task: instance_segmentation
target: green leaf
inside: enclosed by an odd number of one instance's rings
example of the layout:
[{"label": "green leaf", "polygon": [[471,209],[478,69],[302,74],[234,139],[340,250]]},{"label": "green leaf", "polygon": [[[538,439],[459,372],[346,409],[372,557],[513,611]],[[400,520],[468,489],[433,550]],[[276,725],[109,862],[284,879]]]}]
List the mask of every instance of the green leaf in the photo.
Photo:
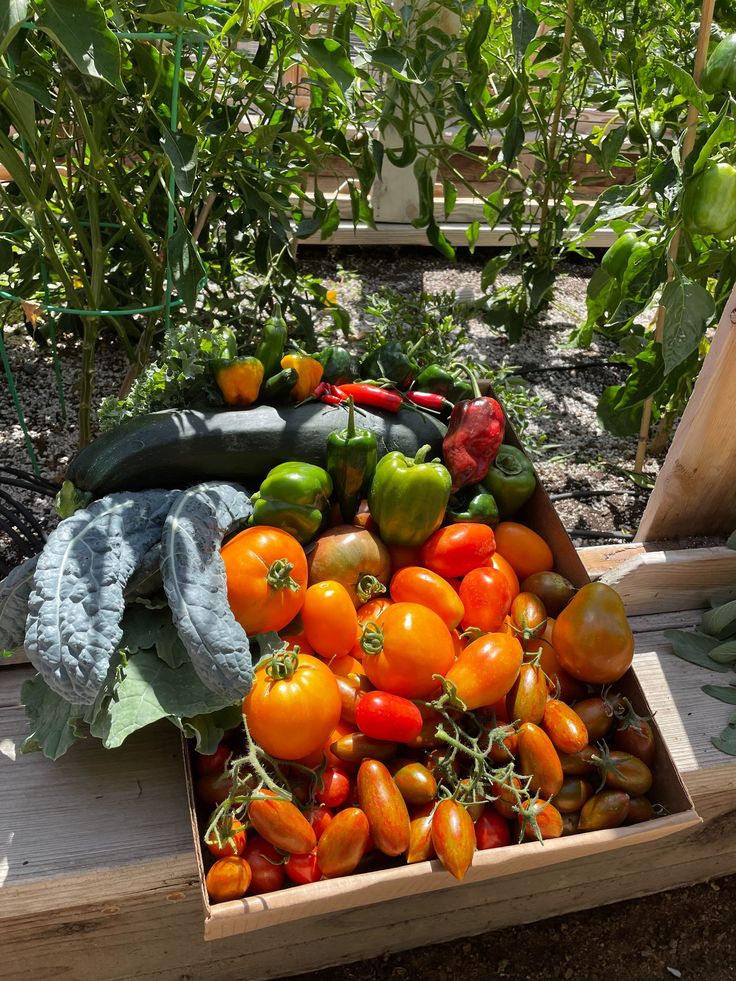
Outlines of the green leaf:
[{"label": "green leaf", "polygon": [[121,55],[119,43],[114,33],[108,28],[105,14],[98,0],[45,0],[43,11],[36,25],[63,48],[82,74],[104,80],[121,92],[125,91],[121,76]]},{"label": "green leaf", "polygon": [[708,695],[724,703],[736,705],[736,687],[730,686],[703,685],[701,690]]},{"label": "green leaf", "polygon": [[727,726],[718,737],[712,737],[711,741],[714,746],[722,752],[728,755],[736,756],[736,715],[734,715]]},{"label": "green leaf", "polygon": [[21,753],[39,751],[52,761],[61,757],[77,739],[83,735],[79,728],[88,707],[69,703],[46,685],[39,674],[23,683],[21,690],[21,700],[25,708],[30,730],[21,747]]},{"label": "green leaf", "polygon": [[621,398],[625,391],[625,385],[615,385],[606,387],[600,397],[596,409],[598,419],[603,427],[614,436],[625,437],[633,435],[639,432],[641,422],[642,406],[620,406]]},{"label": "green leaf", "polygon": [[470,223],[466,229],[466,237],[471,254],[474,252],[480,230],[480,222],[476,220]]},{"label": "green leaf", "polygon": [[736,142],[736,120],[729,113],[729,103],[726,102],[721,113],[699,152],[693,165],[691,173],[695,176],[711,160],[715,148],[725,143],[731,146]]},{"label": "green leaf", "polygon": [[600,144],[600,153],[601,161],[606,171],[610,172],[611,168],[616,160],[626,137],[627,130],[626,126],[620,126],[608,132]]},{"label": "green leaf", "polygon": [[333,200],[328,207],[325,215],[322,221],[320,232],[320,239],[324,240],[330,237],[338,228],[340,224],[340,214],[337,202]]},{"label": "green leaf", "polygon": [[456,257],[454,249],[451,244],[437,224],[432,216],[427,226],[427,237],[431,244],[448,260],[454,261]]},{"label": "green leaf", "polygon": [[702,90],[698,88],[691,74],[683,68],[665,58],[660,58],[659,62],[666,73],[670,78],[679,94],[696,106],[700,113],[708,113],[708,101]]},{"label": "green leaf", "polygon": [[354,68],[342,45],[333,39],[329,38],[310,37],[304,38],[302,42],[308,58],[334,80],[344,95],[353,83],[356,73]]},{"label": "green leaf", "polygon": [[591,64],[599,71],[605,71],[605,61],[597,39],[592,29],[585,25],[576,23],[573,28],[578,37]]},{"label": "green leaf", "polygon": [[450,217],[454,209],[457,198],[457,189],[454,183],[446,179],[443,183],[444,210],[444,214],[446,221]]},{"label": "green leaf", "polygon": [[702,286],[679,273],[676,278],[666,284],[662,293],[661,303],[665,310],[663,348],[665,373],[668,374],[697,348],[707,327],[715,316],[715,305],[709,292]]},{"label": "green leaf", "polygon": [[142,651],[129,659],[112,697],[108,699],[103,709],[92,722],[91,733],[102,740],[107,749],[119,747],[128,736],[139,729],[168,716],[187,718],[221,710],[229,705],[222,697],[205,688],[189,660],[174,670],[152,652]]},{"label": "green leaf", "polygon": [[472,72],[480,66],[480,54],[482,46],[486,39],[492,22],[492,13],[489,5],[485,4],[478,9],[474,21],[464,43],[466,57],[468,66]]},{"label": "green leaf", "polygon": [[13,82],[0,80],[1,87],[0,98],[18,133],[27,140],[31,147],[36,147],[38,135],[36,120],[36,110],[34,98],[27,92],[17,87]]},{"label": "green leaf", "polygon": [[512,166],[522,148],[525,136],[525,132],[522,120],[519,116],[514,116],[507,125],[502,144],[502,155],[503,161],[506,166]]},{"label": "green leaf", "polygon": [[131,657],[141,651],[155,651],[160,658],[172,668],[180,667],[188,658],[184,647],[174,626],[168,606],[154,607],[138,602],[134,602],[127,605],[122,622],[123,635],[121,645]]},{"label": "green leaf", "polygon": [[26,20],[28,15],[29,0],[3,0],[0,11],[0,55],[6,50],[18,31],[22,22]]},{"label": "green leaf", "polygon": [[726,543],[726,547],[731,549],[736,550],[736,531],[733,531],[729,537]]},{"label": "green leaf", "polygon": [[172,165],[175,181],[177,186],[184,197],[190,196],[193,190],[196,173],[198,154],[197,140],[193,135],[182,133],[173,133],[164,125],[161,141],[162,147]]},{"label": "green leaf", "polygon": [[186,308],[189,312],[194,308],[199,290],[199,284],[206,275],[206,270],[203,264],[196,246],[187,228],[178,217],[175,232],[167,242],[169,266],[173,285],[179,295],[183,300]]},{"label": "green leaf", "polygon": [[381,47],[373,50],[370,54],[370,61],[377,67],[387,70],[397,79],[410,83],[419,83],[423,81],[415,75],[408,63],[405,55],[391,47]]},{"label": "green leaf", "polygon": [[736,630],[736,599],[704,612],[701,622],[701,630],[710,636],[723,640],[732,635]]},{"label": "green leaf", "polygon": [[529,44],[536,34],[538,26],[537,19],[533,12],[522,3],[517,0],[512,9],[512,19],[511,28],[514,51],[517,67],[523,60]]},{"label": "green leaf", "polygon": [[709,657],[710,652],[718,646],[718,639],[696,632],[669,629],[664,631],[664,636],[672,646],[674,654],[690,663],[721,673],[725,673],[731,669],[727,666],[714,661]]},{"label": "green leaf", "polygon": [[214,753],[227,731],[240,725],[242,721],[242,710],[240,704],[209,714],[202,714],[187,718],[168,717],[170,721],[181,729],[186,738],[195,738],[195,750],[202,754],[209,754]]},{"label": "green leaf", "polygon": [[503,254],[492,257],[488,260],[481,272],[480,282],[481,290],[485,293],[492,287],[501,271],[505,268],[509,260],[508,254]]}]

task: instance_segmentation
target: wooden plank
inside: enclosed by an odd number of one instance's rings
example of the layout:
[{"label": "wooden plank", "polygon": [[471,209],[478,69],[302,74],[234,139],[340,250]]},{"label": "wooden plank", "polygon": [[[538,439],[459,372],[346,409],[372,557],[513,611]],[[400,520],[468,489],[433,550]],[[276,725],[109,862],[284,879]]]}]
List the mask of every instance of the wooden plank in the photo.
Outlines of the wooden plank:
[{"label": "wooden plank", "polygon": [[736,527],[736,495],[732,492],[736,481],[736,428],[733,424],[733,407],[736,403],[736,373],[733,369],[736,359],[736,286],[725,306],[711,345],[644,512],[636,537],[640,541],[673,538],[687,528],[689,534],[730,534]]},{"label": "wooden plank", "polygon": [[[317,245],[406,245],[431,247],[424,229],[416,228],[410,224],[396,223],[377,223],[374,229],[365,224],[359,224],[354,227],[352,222],[342,221],[330,237],[323,239],[317,234],[300,240],[300,244]],[[476,243],[476,247],[493,247],[511,244],[514,240],[513,230],[507,225],[499,225],[492,229],[481,226]],[[467,224],[441,221],[438,225],[453,246],[467,246]],[[611,228],[599,228],[586,238],[585,245],[590,248],[608,248],[618,237]]]}]

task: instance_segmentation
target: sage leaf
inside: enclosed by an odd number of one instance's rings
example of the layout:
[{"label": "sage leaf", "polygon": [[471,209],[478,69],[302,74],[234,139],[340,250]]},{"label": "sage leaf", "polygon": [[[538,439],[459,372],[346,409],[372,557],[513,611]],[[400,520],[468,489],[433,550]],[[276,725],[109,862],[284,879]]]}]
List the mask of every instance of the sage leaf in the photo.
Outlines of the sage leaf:
[{"label": "sage leaf", "polygon": [[232,702],[245,696],[250,689],[253,676],[249,640],[244,630],[235,619],[227,601],[226,570],[219,550],[224,536],[234,526],[243,525],[252,512],[250,500],[243,488],[233,484],[212,482],[196,485],[181,494],[168,515],[163,529],[161,567],[164,588],[176,628],[200,680],[207,688]]},{"label": "sage leaf", "polygon": [[736,640],[730,640],[725,643],[720,645],[712,650],[709,655],[711,659],[721,664],[726,664],[730,665],[736,662]]},{"label": "sage leaf", "polygon": [[722,640],[727,638],[736,632],[736,599],[704,612],[701,622],[701,628],[703,632]]},{"label": "sage leaf", "polygon": [[736,756],[736,714],[734,714],[729,723],[720,734],[719,736],[711,738],[712,744],[722,752],[728,755]]},{"label": "sage leaf", "polygon": [[709,653],[719,645],[717,639],[697,632],[670,629],[664,631],[664,636],[672,646],[674,654],[690,663],[722,673],[728,672],[729,666],[717,663],[710,658]]},{"label": "sage leaf", "polygon": [[14,650],[22,645],[25,633],[28,610],[28,600],[32,587],[38,556],[26,560],[13,569],[5,579],[0,582],[0,649]]},{"label": "sage leaf", "polygon": [[725,703],[736,705],[736,687],[730,686],[724,686],[706,685],[701,687],[704,693]]},{"label": "sage leaf", "polygon": [[122,635],[121,619],[124,607],[124,588],[141,560],[160,538],[165,518],[179,491],[148,490],[112,494],[64,519],[51,534],[38,560],[28,603],[25,644],[29,658],[51,689],[72,703],[93,704],[104,683],[113,653],[118,649]]}]

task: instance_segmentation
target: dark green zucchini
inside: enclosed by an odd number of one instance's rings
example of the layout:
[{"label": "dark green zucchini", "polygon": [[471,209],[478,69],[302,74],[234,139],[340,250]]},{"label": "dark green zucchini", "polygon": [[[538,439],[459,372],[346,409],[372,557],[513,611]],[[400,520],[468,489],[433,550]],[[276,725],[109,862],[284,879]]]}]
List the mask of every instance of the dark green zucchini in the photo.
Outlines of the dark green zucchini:
[{"label": "dark green zucchini", "polygon": [[[282,462],[297,460],[324,466],[327,435],[333,430],[346,426],[347,412],[342,408],[310,403],[298,406],[257,406],[248,410],[203,412],[169,410],[148,414],[126,422],[99,437],[81,451],[70,463],[66,476],[78,488],[100,496],[116,491],[158,487],[183,487],[202,480],[217,479],[242,481],[253,492],[268,470]],[[423,444],[429,444],[436,455],[440,454],[445,427],[440,421],[426,415],[408,410],[392,417],[362,409],[356,424],[373,430],[377,434],[379,455],[396,449],[412,456]]]}]

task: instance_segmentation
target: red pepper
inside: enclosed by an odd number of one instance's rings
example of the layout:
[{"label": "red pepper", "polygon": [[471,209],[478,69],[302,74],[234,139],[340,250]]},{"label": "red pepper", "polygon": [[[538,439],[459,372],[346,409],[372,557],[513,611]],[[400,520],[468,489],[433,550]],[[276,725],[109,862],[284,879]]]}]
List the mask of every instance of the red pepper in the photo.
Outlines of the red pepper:
[{"label": "red pepper", "polygon": [[405,394],[406,399],[418,407],[434,411],[440,412],[452,404],[439,393],[431,393],[410,391]]},{"label": "red pepper", "polygon": [[397,392],[377,386],[366,384],[354,383],[356,384],[344,384],[337,388],[333,386],[333,391],[347,398],[352,396],[356,405],[366,406],[383,410],[394,414],[399,412],[403,402],[402,396]]},{"label": "red pepper", "polygon": [[453,409],[443,443],[443,455],[444,461],[452,476],[452,493],[465,486],[477,483],[485,477],[503,442],[505,426],[505,418],[499,403],[491,397],[481,396],[477,381],[468,370],[472,382],[474,398],[458,402]]},{"label": "red pepper", "polygon": [[339,388],[330,384],[322,381],[313,391],[312,396],[317,399],[328,405],[339,405],[346,401],[348,396],[341,393]]}]

